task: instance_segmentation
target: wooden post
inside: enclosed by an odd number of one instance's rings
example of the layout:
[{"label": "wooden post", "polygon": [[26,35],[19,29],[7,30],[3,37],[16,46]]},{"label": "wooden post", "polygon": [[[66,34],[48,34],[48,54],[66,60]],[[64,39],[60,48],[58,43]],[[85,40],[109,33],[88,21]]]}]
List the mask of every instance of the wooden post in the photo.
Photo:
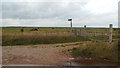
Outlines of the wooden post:
[{"label": "wooden post", "polygon": [[81,36],[86,36],[86,26],[85,24],[81,32],[80,33]]},{"label": "wooden post", "polygon": [[70,22],[71,32],[72,30],[72,18]]},{"label": "wooden post", "polygon": [[94,28],[95,31],[94,36],[98,35],[97,34],[96,28],[95,30]]},{"label": "wooden post", "polygon": [[112,26],[114,25],[110,24],[109,25],[109,43],[112,43]]},{"label": "wooden post", "polygon": [[72,20],[71,22],[71,29],[72,27]]},{"label": "wooden post", "polygon": [[82,33],[81,28],[79,33],[81,37],[81,31]]}]

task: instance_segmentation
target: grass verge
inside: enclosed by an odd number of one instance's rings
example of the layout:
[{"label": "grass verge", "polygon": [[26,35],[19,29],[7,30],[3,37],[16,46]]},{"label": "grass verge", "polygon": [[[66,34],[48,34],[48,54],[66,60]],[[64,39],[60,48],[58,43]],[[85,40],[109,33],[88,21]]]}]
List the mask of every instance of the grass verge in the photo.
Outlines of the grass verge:
[{"label": "grass verge", "polygon": [[78,60],[83,59],[81,60],[85,59],[94,60],[104,61],[115,62],[119,62],[120,60],[118,60],[118,46],[117,42],[115,43],[110,44],[106,42],[86,42],[86,43],[81,45],[78,47],[70,49],[67,50],[72,53],[70,54],[74,57],[80,59]]}]

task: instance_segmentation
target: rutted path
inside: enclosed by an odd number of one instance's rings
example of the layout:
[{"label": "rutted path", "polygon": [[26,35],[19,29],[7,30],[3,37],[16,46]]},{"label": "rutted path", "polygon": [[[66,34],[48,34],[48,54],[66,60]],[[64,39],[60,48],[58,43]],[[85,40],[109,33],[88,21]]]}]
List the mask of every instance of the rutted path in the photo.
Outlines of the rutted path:
[{"label": "rutted path", "polygon": [[71,56],[69,55],[64,54],[62,51],[67,49],[70,48],[76,47],[80,45],[76,45],[80,43],[81,42],[77,42],[75,43],[71,43],[55,44],[39,45],[29,45],[29,46],[27,45],[23,46],[25,45],[19,46],[5,46],[1,47],[4,48],[1,50],[3,50],[2,54],[3,52],[3,57],[2,62],[3,60],[3,65],[16,64],[26,64],[41,65],[60,65],[66,62],[70,61]]}]

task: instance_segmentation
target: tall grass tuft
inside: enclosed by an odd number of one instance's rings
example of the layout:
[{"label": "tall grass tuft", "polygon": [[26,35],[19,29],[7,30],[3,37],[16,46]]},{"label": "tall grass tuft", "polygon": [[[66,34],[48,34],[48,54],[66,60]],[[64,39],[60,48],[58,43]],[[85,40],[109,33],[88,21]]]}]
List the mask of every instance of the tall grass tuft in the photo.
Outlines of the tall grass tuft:
[{"label": "tall grass tuft", "polygon": [[91,58],[95,60],[103,60],[114,61],[118,61],[118,45],[119,44],[115,43],[110,44],[106,42],[87,42],[84,44],[79,46],[79,47],[71,49],[72,51],[72,56],[77,57],[87,58]]}]

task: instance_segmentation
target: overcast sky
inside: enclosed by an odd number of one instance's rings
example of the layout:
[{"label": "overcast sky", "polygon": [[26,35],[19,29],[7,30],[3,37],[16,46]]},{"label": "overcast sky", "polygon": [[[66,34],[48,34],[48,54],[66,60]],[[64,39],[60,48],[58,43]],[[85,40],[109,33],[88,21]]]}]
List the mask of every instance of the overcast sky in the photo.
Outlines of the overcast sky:
[{"label": "overcast sky", "polygon": [[73,1],[68,0],[54,1],[55,0],[50,1],[46,0],[42,1],[42,0],[7,0],[3,0],[2,3],[2,26],[32,26],[49,27],[69,27],[70,25],[69,21],[68,23],[68,18],[72,18],[73,20],[73,27],[80,27],[84,25],[86,25],[90,27],[108,27],[109,24],[113,24],[115,28],[116,27],[118,26],[118,4],[119,0],[78,0]]}]

